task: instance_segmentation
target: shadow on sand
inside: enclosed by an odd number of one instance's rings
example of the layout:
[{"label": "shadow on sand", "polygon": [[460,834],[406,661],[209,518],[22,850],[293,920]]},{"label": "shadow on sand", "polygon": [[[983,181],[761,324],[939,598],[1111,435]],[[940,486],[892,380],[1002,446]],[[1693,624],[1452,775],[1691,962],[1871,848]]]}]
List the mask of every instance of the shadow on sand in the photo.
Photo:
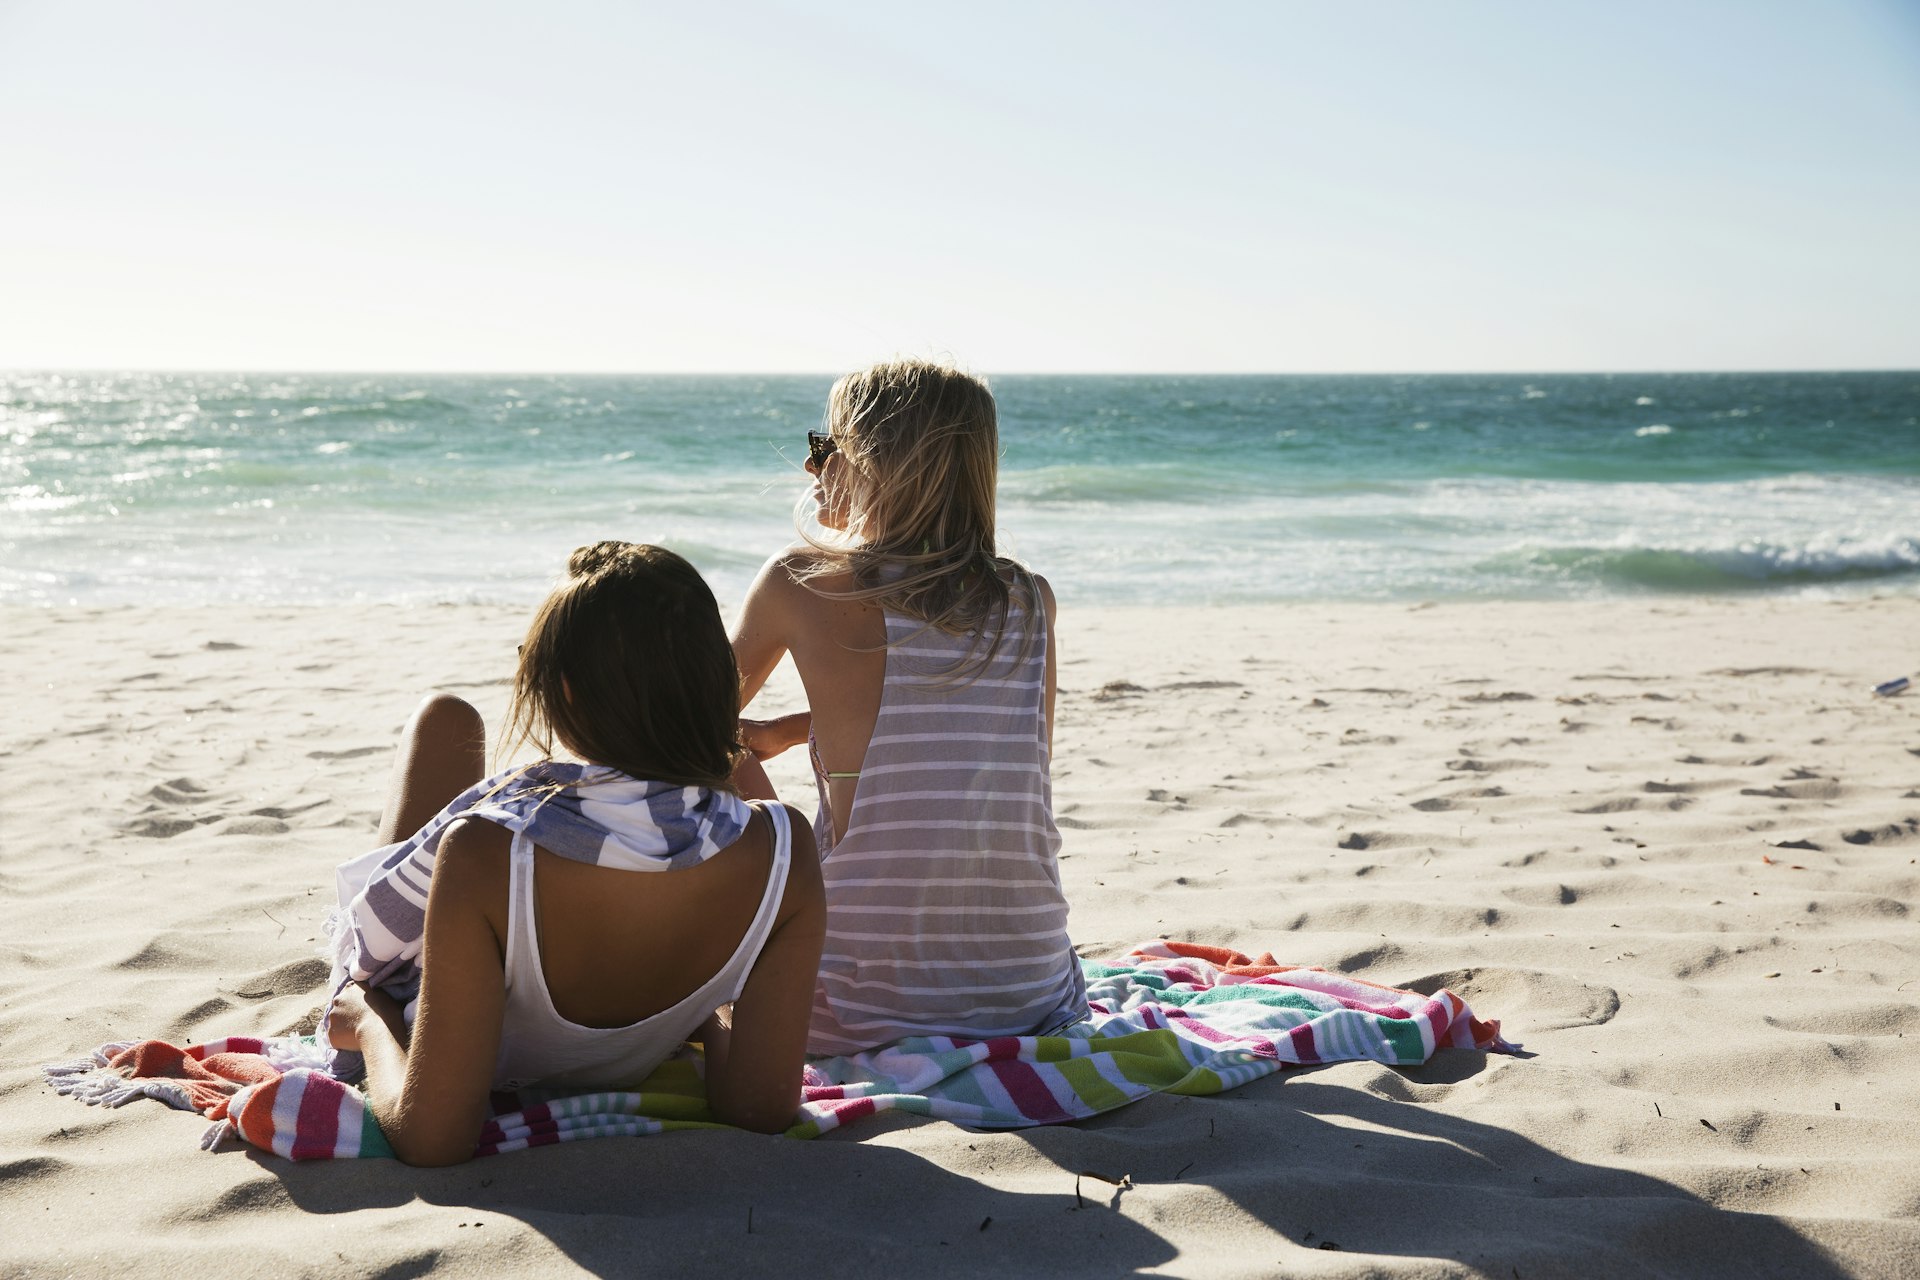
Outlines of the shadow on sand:
[{"label": "shadow on sand", "polygon": [[[1088,1123],[1010,1133],[924,1132],[928,1122],[890,1116],[807,1144],[725,1131],[567,1144],[433,1171],[369,1161],[350,1178],[329,1164],[294,1165],[255,1155],[303,1210],[330,1216],[386,1207],[371,1273],[396,1280],[452,1264],[536,1267],[563,1259],[593,1274],[937,1275],[1020,1274],[1115,1276],[1164,1267],[1180,1274],[1219,1270],[1180,1247],[1216,1228],[1232,1232],[1207,1254],[1232,1253],[1231,1274],[1476,1274],[1523,1277],[1616,1275],[1838,1277],[1851,1272],[1775,1217],[1717,1209],[1684,1189],[1650,1176],[1569,1159],[1519,1135],[1383,1094],[1461,1082],[1487,1068],[1484,1056],[1448,1050],[1422,1069],[1383,1073],[1376,1090],[1320,1081],[1318,1069],[1269,1078],[1217,1099],[1155,1097]],[[343,1261],[367,1259],[350,1234],[335,1236]],[[1129,1189],[1077,1175],[1132,1179]]]}]

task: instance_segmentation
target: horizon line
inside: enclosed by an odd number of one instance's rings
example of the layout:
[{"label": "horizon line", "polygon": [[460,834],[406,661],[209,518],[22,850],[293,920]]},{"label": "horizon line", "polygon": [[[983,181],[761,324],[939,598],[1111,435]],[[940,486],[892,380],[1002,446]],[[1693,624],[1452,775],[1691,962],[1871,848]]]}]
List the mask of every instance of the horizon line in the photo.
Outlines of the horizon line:
[{"label": "horizon line", "polygon": [[[984,375],[990,377],[1049,377],[1072,378],[1119,377],[1203,378],[1312,377],[1486,377],[1663,376],[1759,374],[1790,375],[1835,374],[1920,374],[1920,365],[1908,366],[1836,366],[1784,367],[1525,369],[1213,370],[1143,369],[1115,370],[1007,369]],[[600,369],[546,368],[498,369],[394,367],[360,368],[205,366],[24,366],[0,368],[0,378],[21,375],[113,375],[162,374],[347,376],[492,377],[769,377],[838,378],[844,372],[786,369]]]}]

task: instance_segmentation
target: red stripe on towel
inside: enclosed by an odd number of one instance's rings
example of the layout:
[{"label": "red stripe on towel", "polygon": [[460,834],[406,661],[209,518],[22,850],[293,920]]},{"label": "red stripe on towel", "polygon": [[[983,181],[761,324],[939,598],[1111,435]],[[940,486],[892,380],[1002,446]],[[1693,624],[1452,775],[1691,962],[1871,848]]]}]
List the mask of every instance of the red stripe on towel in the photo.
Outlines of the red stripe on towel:
[{"label": "red stripe on towel", "polygon": [[[339,1084],[328,1078],[302,1073],[300,1077],[301,1093],[290,1155],[293,1160],[330,1158],[334,1156],[337,1144],[340,1103]],[[282,1087],[286,1087],[287,1077],[282,1077]]]},{"label": "red stripe on towel", "polygon": [[1065,1111],[1031,1065],[1019,1062],[995,1061],[987,1065],[1008,1094],[1021,1116],[1038,1123],[1055,1122],[1073,1118]]}]

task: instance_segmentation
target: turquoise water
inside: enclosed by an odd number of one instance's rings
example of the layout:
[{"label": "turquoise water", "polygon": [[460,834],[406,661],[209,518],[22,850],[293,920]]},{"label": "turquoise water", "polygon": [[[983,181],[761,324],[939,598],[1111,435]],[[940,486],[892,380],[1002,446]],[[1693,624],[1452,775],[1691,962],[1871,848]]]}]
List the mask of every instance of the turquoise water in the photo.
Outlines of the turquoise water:
[{"label": "turquoise water", "polygon": [[[1087,603],[1599,597],[1651,593],[1920,591],[1920,373],[1501,376],[1005,377],[994,381],[1002,413],[1002,543],[1048,576],[1065,600]],[[606,537],[661,542],[689,555],[732,602],[765,557],[791,539],[806,429],[818,427],[830,377],[99,374],[0,374],[0,603],[522,601],[538,598],[573,545]]]}]

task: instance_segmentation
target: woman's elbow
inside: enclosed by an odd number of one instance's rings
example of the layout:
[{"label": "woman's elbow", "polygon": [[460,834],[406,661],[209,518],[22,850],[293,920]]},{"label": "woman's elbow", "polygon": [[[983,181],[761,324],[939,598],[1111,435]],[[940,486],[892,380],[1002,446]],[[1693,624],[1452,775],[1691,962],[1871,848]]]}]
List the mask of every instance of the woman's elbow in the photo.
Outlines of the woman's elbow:
[{"label": "woman's elbow", "polygon": [[412,1167],[444,1167],[465,1162],[475,1155],[481,1127],[477,1121],[470,1126],[454,1126],[432,1123],[408,1123],[404,1114],[383,1116],[376,1113],[376,1117],[397,1159]]},{"label": "woman's elbow", "polygon": [[770,1135],[782,1134],[792,1127],[796,1120],[798,1106],[783,1112],[774,1110],[756,1111],[741,1114],[725,1121],[733,1126],[753,1132]]},{"label": "woman's elbow", "polygon": [[800,1100],[798,1088],[783,1100],[763,1099],[748,1101],[725,1100],[716,1102],[713,1109],[717,1120],[734,1127],[765,1134],[782,1134],[793,1126],[798,1116]]},{"label": "woman's elbow", "polygon": [[445,1167],[462,1163],[473,1157],[478,1142],[471,1140],[464,1143],[441,1140],[426,1141],[408,1138],[402,1134],[391,1134],[388,1139],[397,1159],[411,1167],[428,1168]]}]

